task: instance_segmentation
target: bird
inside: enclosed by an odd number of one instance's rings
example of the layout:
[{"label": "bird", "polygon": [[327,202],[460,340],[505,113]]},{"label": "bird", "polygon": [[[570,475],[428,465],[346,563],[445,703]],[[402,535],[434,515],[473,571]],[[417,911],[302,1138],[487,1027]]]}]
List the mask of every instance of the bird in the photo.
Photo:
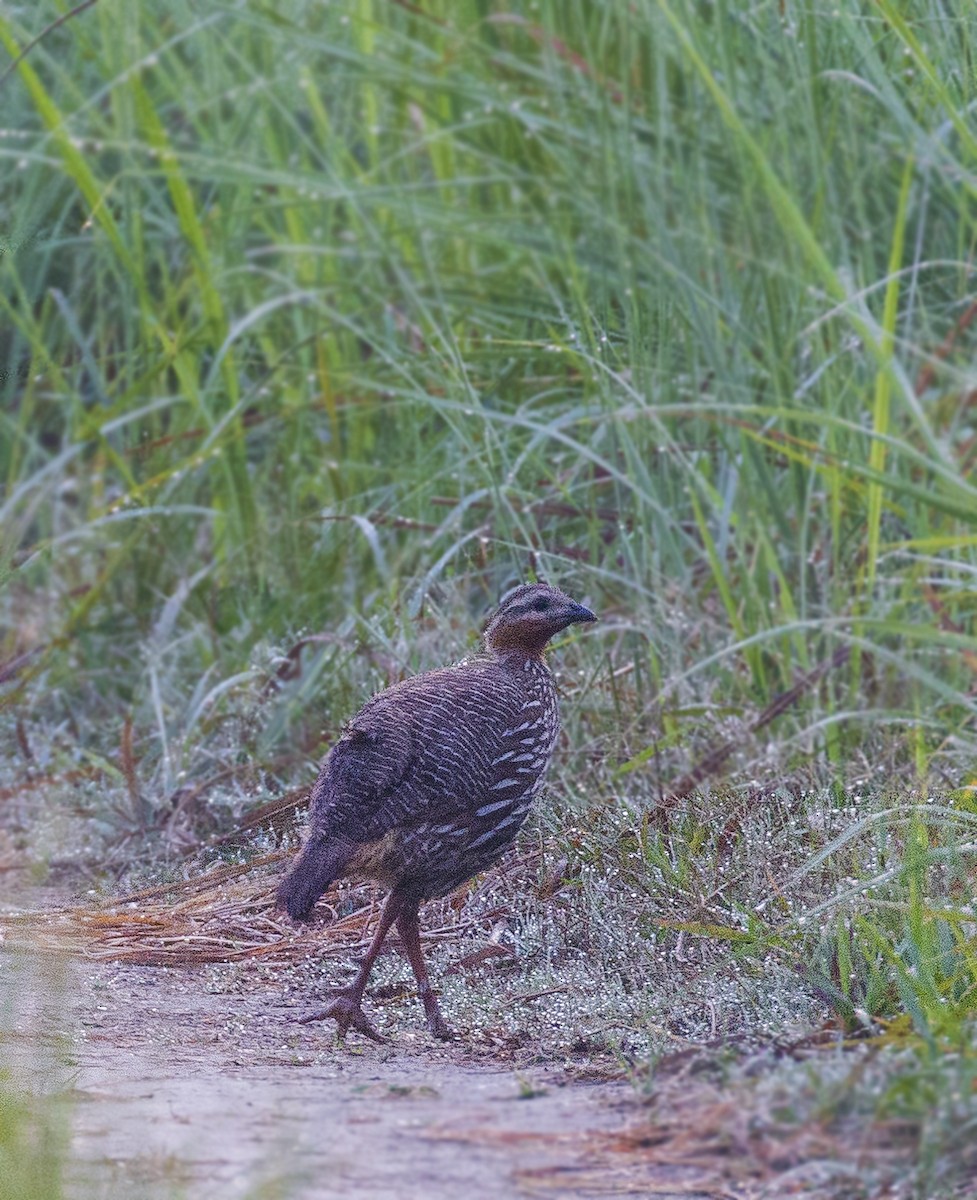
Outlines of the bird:
[{"label": "bird", "polygon": [[384,1041],[363,1011],[362,1002],[372,966],[390,929],[395,925],[412,969],[430,1033],[441,1040],[453,1037],[429,980],[420,941],[420,904],[446,895],[497,861],[513,842],[543,784],[560,728],[556,687],[543,655],[549,640],[572,624],[596,622],[596,614],[546,582],[520,584],[505,594],[484,628],[484,650],[453,665],[415,675],[373,695],[351,719],[324,760],[310,794],[309,833],[288,874],[277,887],[276,906],[301,922],[333,882],[346,877],[372,880],[389,889],[375,932],[352,984],[332,991],[333,998],[324,1008],[299,1019],[303,1023],[334,1018],[341,1043],[351,1028],[376,1041]]}]

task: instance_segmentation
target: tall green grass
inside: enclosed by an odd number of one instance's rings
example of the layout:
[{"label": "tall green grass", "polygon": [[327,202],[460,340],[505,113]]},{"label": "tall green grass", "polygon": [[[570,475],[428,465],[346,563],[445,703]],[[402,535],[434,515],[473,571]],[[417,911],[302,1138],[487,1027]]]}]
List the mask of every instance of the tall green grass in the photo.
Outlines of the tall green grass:
[{"label": "tall green grass", "polygon": [[[483,0],[208,5],[101,2],[43,38],[2,84],[0,143],[0,540],[3,773],[20,835],[53,854],[67,835],[50,808],[86,816],[84,838],[131,858],[131,834],[161,825],[188,844],[241,805],[306,778],[320,745],[371,687],[466,652],[479,619],[506,584],[538,569],[598,608],[603,623],[558,648],[571,742],[557,793],[586,815],[569,849],[601,867],[605,808],[626,805],[609,838],[685,887],[723,809],[680,813],[671,842],[648,851],[646,816],[720,736],[740,747],[724,764],[739,796],[768,797],[770,785],[884,781],[903,790],[949,789],[947,808],[969,821],[975,772],[977,512],[974,350],[977,14],[949,1],[705,4],[684,0],[547,0],[510,10]],[[848,1023],[909,1013],[922,1040],[935,1044],[935,1005],[973,999],[967,907],[928,907],[910,855],[891,909],[839,909],[832,880],[821,880],[831,930],[816,985]],[[0,39],[11,57],[63,9],[48,2],[0,14]],[[843,646],[852,654],[760,732],[757,715]],[[763,921],[751,928],[767,948],[788,944]],[[543,817],[553,837],[567,813],[558,806]],[[818,800],[845,813],[842,786]]]},{"label": "tall green grass", "polygon": [[[350,611],[385,621],[398,598],[420,612],[425,596],[457,577],[476,616],[535,550],[539,566],[590,597],[608,618],[583,658],[597,682],[631,663],[638,707],[616,712],[611,742],[643,750],[652,698],[666,712],[681,692],[742,714],[767,702],[840,641],[856,649],[849,669],[786,723],[839,758],[870,724],[914,729],[916,766],[964,783],[973,761],[975,501],[971,389],[975,139],[969,129],[975,18],[943,3],[754,6],[545,2],[520,15],[483,3],[207,6],[101,3],[45,37],[4,81],[2,307],[2,559],[6,584],[5,655],[45,647],[6,695],[54,720],[66,715],[113,740],[130,710],[143,757],[163,751],[185,688],[246,673],[255,645],[341,622]],[[0,32],[11,56],[61,10],[47,5],[5,15]]]}]

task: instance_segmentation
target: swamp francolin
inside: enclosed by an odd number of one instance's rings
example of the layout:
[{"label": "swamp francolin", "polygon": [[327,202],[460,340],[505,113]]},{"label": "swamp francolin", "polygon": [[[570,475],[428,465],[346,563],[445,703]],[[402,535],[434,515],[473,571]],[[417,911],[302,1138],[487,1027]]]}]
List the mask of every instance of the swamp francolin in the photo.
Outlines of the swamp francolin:
[{"label": "swamp francolin", "polygon": [[484,631],[485,652],[449,667],[417,675],[374,695],[352,719],[324,761],[310,796],[310,833],[291,870],[278,889],[278,902],[295,920],[304,918],[333,881],[348,876],[373,879],[390,889],[373,938],[354,981],[321,1010],[302,1020],[336,1019],[342,1038],[350,1027],[381,1041],[361,1007],[368,976],[388,930],[395,924],[414,973],[431,1034],[443,1038],[451,1036],[427,974],[420,941],[418,911],[422,901],[444,896],[495,862],[512,843],[542,785],[559,730],[557,695],[543,652],[550,638],[573,623],[596,621],[595,615],[554,587],[538,583],[519,586],[505,596]]}]

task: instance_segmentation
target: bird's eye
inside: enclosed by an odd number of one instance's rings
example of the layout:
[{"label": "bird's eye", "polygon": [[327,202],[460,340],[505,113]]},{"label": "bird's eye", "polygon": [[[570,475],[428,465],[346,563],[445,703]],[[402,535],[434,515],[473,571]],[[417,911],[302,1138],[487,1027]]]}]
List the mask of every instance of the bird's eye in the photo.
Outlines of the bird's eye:
[{"label": "bird's eye", "polygon": [[547,610],[550,606],[550,600],[546,597],[540,597],[532,604],[533,610],[541,612]]}]

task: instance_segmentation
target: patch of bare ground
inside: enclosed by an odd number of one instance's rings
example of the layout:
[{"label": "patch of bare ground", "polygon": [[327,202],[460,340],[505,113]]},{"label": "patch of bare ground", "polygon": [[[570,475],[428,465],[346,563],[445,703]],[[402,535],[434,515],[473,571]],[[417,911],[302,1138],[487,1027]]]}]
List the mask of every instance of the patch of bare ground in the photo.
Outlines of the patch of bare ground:
[{"label": "patch of bare ground", "polygon": [[[748,1071],[731,1074],[716,1066],[720,1047],[687,1049],[661,1059],[646,1080],[624,1081],[620,1062],[600,1043],[561,1046],[530,1032],[479,1025],[473,1008],[456,1041],[445,1046],[429,1038],[410,988],[380,983],[368,996],[389,1041],[338,1046],[330,1025],[298,1025],[297,1018],[319,1000],[318,956],[331,958],[334,978],[364,946],[376,906],[352,896],[327,898],[334,920],[309,932],[287,929],[271,911],[266,872],[219,867],[204,885],[199,878],[144,891],[120,901],[0,915],[0,936],[5,936],[1,1048],[23,1087],[71,1091],[69,1195],[84,1200],[99,1196],[240,1198],[341,1196],[356,1200],[455,1200],[457,1196],[670,1197],[698,1200],[770,1200],[785,1196],[895,1200],[913,1160],[916,1130],[893,1123],[843,1121],[833,1114],[801,1122],[785,1111],[784,1092],[755,1086]],[[469,920],[451,905],[433,913],[433,942]],[[826,1034],[788,1052],[800,1058],[832,1038]]]},{"label": "patch of bare ground", "polygon": [[[258,1195],[435,1198],[468,1194],[503,1198],[560,1182],[559,1195],[608,1195],[608,1187],[592,1185],[602,1154],[599,1136],[616,1134],[636,1105],[631,1088],[619,1080],[583,1081],[557,1065],[519,1070],[512,1051],[500,1056],[463,1042],[443,1048],[405,1024],[386,1045],[337,1045],[331,1029],[296,1026],[296,1010],[273,985],[242,988],[239,973],[230,968],[153,968],[129,964],[87,964],[77,961],[33,978],[31,991],[22,991],[5,1039],[25,1073],[35,1069],[38,1044],[60,1048],[45,1070],[70,1085],[73,1099],[71,1194],[86,1198],[95,1195],[246,1197]],[[666,1172],[684,1187],[696,1173],[675,1167]],[[576,1169],[584,1173],[580,1188],[571,1179]]]}]

